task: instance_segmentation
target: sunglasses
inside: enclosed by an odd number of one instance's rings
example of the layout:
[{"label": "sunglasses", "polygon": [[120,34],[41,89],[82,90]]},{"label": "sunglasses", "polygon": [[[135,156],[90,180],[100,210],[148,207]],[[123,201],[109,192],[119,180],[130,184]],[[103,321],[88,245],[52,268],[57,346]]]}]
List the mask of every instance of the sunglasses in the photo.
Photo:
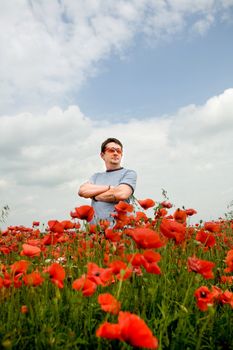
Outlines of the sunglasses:
[{"label": "sunglasses", "polygon": [[112,147],[110,148],[106,148],[105,151],[106,152],[113,154],[116,152],[117,152],[117,154],[121,155],[122,154],[122,150],[120,148],[116,148]]}]

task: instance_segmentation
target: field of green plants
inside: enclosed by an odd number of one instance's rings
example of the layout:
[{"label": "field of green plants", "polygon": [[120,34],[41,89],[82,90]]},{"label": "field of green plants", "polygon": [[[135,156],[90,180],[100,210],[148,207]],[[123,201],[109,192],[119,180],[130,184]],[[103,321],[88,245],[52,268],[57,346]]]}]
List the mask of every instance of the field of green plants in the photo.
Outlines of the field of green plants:
[{"label": "field of green plants", "polygon": [[[137,201],[135,206],[122,202],[117,203],[114,225],[110,225],[108,221],[101,221],[96,224],[90,224],[93,217],[93,208],[86,205],[75,208],[66,221],[50,220],[45,228],[38,222],[33,222],[32,227],[10,226],[0,233],[0,349],[131,349],[136,348],[159,349],[225,349],[233,349],[233,220],[228,217],[209,222],[189,223],[195,221],[196,210],[192,209],[174,209],[168,201],[156,203],[151,199]],[[150,218],[146,211],[153,207],[153,214]]]}]

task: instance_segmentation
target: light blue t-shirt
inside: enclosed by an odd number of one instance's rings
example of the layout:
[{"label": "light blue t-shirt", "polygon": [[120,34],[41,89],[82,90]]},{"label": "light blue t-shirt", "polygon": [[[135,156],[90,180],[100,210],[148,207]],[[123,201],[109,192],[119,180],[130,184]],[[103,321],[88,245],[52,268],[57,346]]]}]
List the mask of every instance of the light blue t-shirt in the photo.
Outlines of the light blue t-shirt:
[{"label": "light blue t-shirt", "polygon": [[[99,185],[117,186],[121,184],[126,184],[130,186],[134,192],[136,185],[137,176],[136,171],[123,168],[113,170],[108,170],[104,172],[99,173],[95,173],[88,181],[94,184]],[[92,200],[91,204],[95,211],[95,220],[102,219],[106,219],[110,221],[114,221],[110,214],[114,212],[114,207],[118,202],[112,203],[104,202],[100,201],[96,201]],[[126,201],[130,203],[130,198]]]}]

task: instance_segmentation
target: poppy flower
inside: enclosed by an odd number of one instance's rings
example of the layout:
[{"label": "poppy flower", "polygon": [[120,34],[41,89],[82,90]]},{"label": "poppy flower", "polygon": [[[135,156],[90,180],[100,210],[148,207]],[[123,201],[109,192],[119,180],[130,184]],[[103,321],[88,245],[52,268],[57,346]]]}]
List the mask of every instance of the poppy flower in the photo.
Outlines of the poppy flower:
[{"label": "poppy flower", "polygon": [[164,245],[164,244],[161,240],[159,234],[155,231],[151,229],[147,228],[139,227],[140,228],[136,228],[131,231],[130,236],[132,237],[136,244],[138,248],[148,249],[151,248],[158,248]]},{"label": "poppy flower", "polygon": [[196,290],[194,294],[195,298],[196,296],[197,304],[198,308],[202,311],[206,311],[208,308],[208,306],[213,305],[214,301],[213,294],[206,286],[202,286]]},{"label": "poppy flower", "polygon": [[230,308],[233,308],[233,293],[228,290],[224,291],[226,292],[221,293],[221,295],[219,297],[219,302],[223,304],[228,304],[232,307]]},{"label": "poppy flower", "polygon": [[147,216],[144,212],[138,211],[137,211],[135,216],[134,218],[134,222],[135,220],[138,224],[138,222],[142,221],[146,223],[148,221],[148,217]]},{"label": "poppy flower", "polygon": [[187,209],[185,210],[187,215],[190,216],[195,215],[193,214],[197,214],[197,211],[195,209],[189,208],[191,209]]},{"label": "poppy flower", "polygon": [[23,250],[21,251],[20,255],[22,256],[26,256],[31,257],[40,256],[41,250],[39,247],[33,246],[25,243],[25,244],[22,245]]},{"label": "poppy flower", "polygon": [[76,290],[81,291],[84,296],[90,296],[94,294],[96,290],[97,286],[94,282],[87,278],[86,275],[82,275],[80,278],[73,281],[72,288]]},{"label": "poppy flower", "polygon": [[37,221],[33,221],[32,226],[34,227],[38,227],[40,224],[41,223]]},{"label": "poppy flower", "polygon": [[22,314],[27,314],[28,313],[28,309],[27,305],[22,305],[20,311]]},{"label": "poppy flower", "polygon": [[49,233],[45,235],[44,235],[43,239],[41,241],[42,245],[55,245],[57,243],[58,239],[58,234],[56,233]]},{"label": "poppy flower", "polygon": [[101,325],[96,332],[97,337],[102,337],[108,339],[117,339],[126,342],[134,347],[141,347],[151,349],[158,349],[158,341],[156,337],[154,337],[152,331],[148,327],[144,321],[138,316],[129,312],[125,312],[119,311],[118,322],[117,324],[113,324],[106,322]]},{"label": "poppy flower", "polygon": [[165,217],[166,216],[168,212],[166,208],[158,208],[156,212],[155,213],[155,218],[157,219],[163,217]]},{"label": "poppy flower", "polygon": [[142,264],[148,273],[158,274],[162,274],[161,273],[160,267],[157,264],[157,263],[161,258],[160,254],[151,250],[147,250],[143,253],[144,261],[142,261]]},{"label": "poppy flower", "polygon": [[118,324],[113,324],[108,322],[104,322],[97,330],[96,332],[96,336],[111,340],[118,339],[118,340],[122,340],[121,338],[121,334],[120,325]]},{"label": "poppy flower", "polygon": [[151,349],[157,349],[158,345],[158,341],[156,337],[154,337],[152,332],[143,320],[138,316],[129,312],[120,311],[118,318],[118,323],[120,326],[121,332],[121,336],[124,341],[135,347],[141,347]]},{"label": "poppy flower", "polygon": [[205,222],[204,225],[204,229],[210,231],[210,232],[214,232],[216,233],[220,232],[220,224],[215,222]]},{"label": "poppy flower", "polygon": [[61,221],[61,223],[62,227],[63,225],[64,230],[71,229],[75,228],[75,223],[74,223],[69,220],[65,220]]},{"label": "poppy flower", "polygon": [[225,261],[227,265],[227,269],[226,267],[224,271],[227,272],[233,272],[233,249],[232,249],[228,251],[227,254]]},{"label": "poppy flower", "polygon": [[115,204],[115,209],[117,212],[121,212],[125,213],[128,212],[132,212],[133,210],[133,205],[130,204],[124,201],[119,201],[119,202],[116,206]]},{"label": "poppy flower", "polygon": [[23,278],[23,282],[24,280],[25,285],[33,286],[37,286],[42,284],[44,281],[44,279],[39,272],[34,271],[34,272],[31,273],[26,275]]},{"label": "poppy flower", "polygon": [[91,262],[87,264],[87,278],[94,282],[95,284],[99,285],[106,286],[112,283],[113,276],[112,269],[110,268],[102,268],[97,265],[97,264]]},{"label": "poppy flower", "polygon": [[143,200],[138,200],[138,202],[143,209],[146,210],[150,208],[155,206],[155,202],[151,199],[145,199]]},{"label": "poppy flower", "polygon": [[179,207],[174,213],[173,216],[175,220],[176,221],[182,224],[185,223],[187,218],[187,214],[185,210],[181,210]]},{"label": "poppy flower", "polygon": [[23,274],[25,274],[30,264],[30,262],[25,260],[21,260],[19,261],[18,261],[11,265],[11,270],[14,276],[15,275],[16,275],[20,273]]},{"label": "poppy flower", "polygon": [[49,273],[51,281],[59,288],[63,288],[64,285],[63,282],[65,278],[65,271],[63,267],[59,264],[58,263],[54,263],[48,267],[43,271]]},{"label": "poppy flower", "polygon": [[88,205],[82,205],[84,206],[77,207],[75,208],[75,212],[71,212],[70,214],[72,218],[77,218],[83,220],[87,220],[85,221],[89,222],[93,219],[94,215],[94,211],[93,207],[92,207]]},{"label": "poppy flower", "polygon": [[111,269],[113,274],[116,275],[117,279],[120,280],[124,280],[130,277],[131,277],[132,273],[132,269],[127,266],[127,264],[120,260],[116,260],[116,261],[110,263],[109,266]]},{"label": "poppy flower", "polygon": [[57,233],[62,233],[64,232],[64,228],[63,224],[56,220],[52,220],[48,221],[49,230],[52,232]]},{"label": "poppy flower", "polygon": [[194,272],[199,273],[206,279],[210,279],[214,278],[214,275],[212,270],[215,266],[215,263],[205,260],[198,259],[198,258],[194,256],[195,257],[189,257],[188,260],[188,267],[189,271],[193,271]]},{"label": "poppy flower", "polygon": [[167,201],[164,201],[159,204],[164,208],[167,208],[168,209],[172,208],[172,204],[171,203]]},{"label": "poppy flower", "polygon": [[105,235],[106,239],[107,239],[113,242],[119,242],[121,240],[122,234],[121,232],[115,231],[111,228],[109,228],[105,230]]},{"label": "poppy flower", "polygon": [[204,231],[203,229],[202,229],[198,231],[196,235],[196,240],[204,244],[205,247],[213,247],[215,245],[216,241],[214,235],[212,233]]},{"label": "poppy flower", "polygon": [[178,244],[185,240],[185,237],[186,229],[184,225],[176,221],[164,218],[163,218],[160,225],[160,230],[163,235],[168,238],[173,239],[175,240],[176,244]]},{"label": "poppy flower", "polygon": [[106,312],[108,312],[112,314],[117,315],[119,312],[121,306],[120,302],[115,299],[110,293],[103,293],[105,294],[100,294],[98,297],[98,302],[100,305],[102,310]]},{"label": "poppy flower", "polygon": [[145,259],[143,255],[144,254],[137,253],[133,253],[135,254],[129,254],[126,256],[128,263],[129,261],[131,265],[135,267],[141,266],[143,262]]},{"label": "poppy flower", "polygon": [[222,283],[233,284],[233,276],[226,276],[224,275],[220,277],[220,282]]}]

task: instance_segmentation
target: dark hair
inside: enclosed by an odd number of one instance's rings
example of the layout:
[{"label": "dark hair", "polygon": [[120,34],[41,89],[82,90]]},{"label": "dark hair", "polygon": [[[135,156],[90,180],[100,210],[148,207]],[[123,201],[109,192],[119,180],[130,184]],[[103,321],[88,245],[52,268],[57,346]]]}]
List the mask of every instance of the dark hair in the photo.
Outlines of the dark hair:
[{"label": "dark hair", "polygon": [[101,148],[101,153],[102,153],[104,152],[106,147],[108,143],[113,142],[117,144],[123,149],[123,145],[122,144],[118,139],[114,138],[109,138],[107,139],[102,143]]}]

